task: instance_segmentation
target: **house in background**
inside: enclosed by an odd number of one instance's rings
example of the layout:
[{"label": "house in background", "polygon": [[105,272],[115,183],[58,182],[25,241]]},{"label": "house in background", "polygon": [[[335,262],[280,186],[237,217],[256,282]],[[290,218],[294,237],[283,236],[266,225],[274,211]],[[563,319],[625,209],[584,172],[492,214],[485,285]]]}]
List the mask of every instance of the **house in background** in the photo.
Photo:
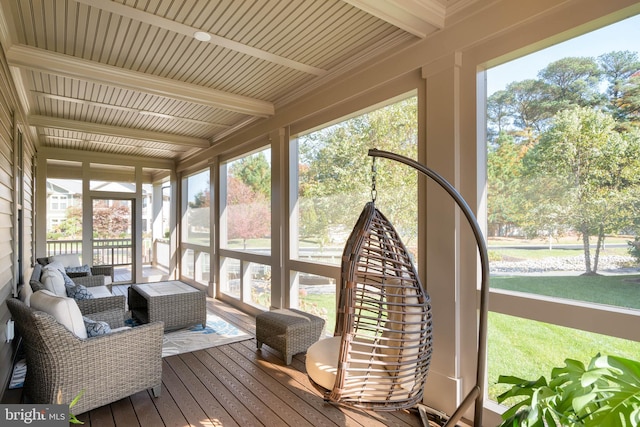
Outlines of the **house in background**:
[{"label": "house in background", "polygon": [[67,180],[52,180],[47,181],[47,212],[46,216],[47,226],[47,230],[55,230],[67,217],[67,209],[72,206],[76,206],[81,204],[82,185],[81,181]]},{"label": "house in background", "polygon": [[[339,265],[307,258],[299,238],[299,147],[306,134],[342,120],[409,98],[415,98],[417,117],[416,158],[452,181],[483,221],[486,192],[485,105],[485,69],[639,13],[640,3],[629,0],[605,2],[598,0],[426,0],[417,2],[362,0],[307,0],[152,2],[97,0],[1,0],[0,5],[0,201],[0,290],[4,299],[12,297],[36,258],[46,254],[48,225],[64,202],[62,195],[76,192],[60,185],[56,205],[51,205],[47,181],[57,179],[82,181],[83,259],[92,257],[91,202],[100,199],[125,200],[133,205],[132,282],[142,281],[143,228],[163,245],[163,257],[172,276],[207,290],[208,294],[253,314],[269,308],[299,306],[299,277],[326,278],[329,283],[339,283]],[[416,260],[434,303],[435,347],[424,402],[450,414],[474,384],[478,301],[478,261],[473,237],[448,197],[420,178],[414,202],[418,210]],[[639,341],[639,314],[587,305],[569,305],[494,290],[490,298],[492,311]],[[268,235],[260,241],[260,252],[230,243],[227,195],[232,188],[230,171],[236,161],[269,152]],[[269,302],[254,303],[249,274],[235,286],[239,271],[269,271],[271,283]],[[0,327],[0,381],[7,384],[15,345],[7,343]],[[203,184],[209,190],[209,227],[189,225],[189,209],[203,209]],[[499,407],[487,401],[484,425],[497,425]],[[93,181],[132,183],[130,189],[90,187]],[[0,306],[0,325],[10,319],[5,303]],[[145,199],[151,207],[148,224],[143,226]],[[364,151],[360,161],[369,163]]]}]

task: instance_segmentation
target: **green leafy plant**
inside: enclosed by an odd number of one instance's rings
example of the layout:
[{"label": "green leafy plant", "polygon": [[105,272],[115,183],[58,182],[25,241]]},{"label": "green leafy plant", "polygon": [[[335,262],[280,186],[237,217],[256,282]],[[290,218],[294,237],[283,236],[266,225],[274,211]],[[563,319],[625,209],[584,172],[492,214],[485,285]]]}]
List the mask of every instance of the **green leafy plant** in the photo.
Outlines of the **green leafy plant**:
[{"label": "green leafy plant", "polygon": [[550,382],[544,377],[531,381],[511,376],[500,376],[498,382],[513,385],[510,389],[496,398],[500,404],[508,399],[517,400],[502,416],[503,421],[500,427],[514,426],[523,427],[565,426],[572,427],[623,427],[640,425],[640,362],[614,356],[602,356],[598,354],[592,359],[586,368],[582,362],[570,359],[565,359],[565,366],[552,369]]},{"label": "green leafy plant", "polygon": [[[77,419],[77,418],[74,414],[70,412],[69,415],[69,420],[70,424],[83,424],[85,423],[81,421]],[[71,402],[69,406],[70,411],[71,409],[79,400],[85,391],[83,389]]]}]

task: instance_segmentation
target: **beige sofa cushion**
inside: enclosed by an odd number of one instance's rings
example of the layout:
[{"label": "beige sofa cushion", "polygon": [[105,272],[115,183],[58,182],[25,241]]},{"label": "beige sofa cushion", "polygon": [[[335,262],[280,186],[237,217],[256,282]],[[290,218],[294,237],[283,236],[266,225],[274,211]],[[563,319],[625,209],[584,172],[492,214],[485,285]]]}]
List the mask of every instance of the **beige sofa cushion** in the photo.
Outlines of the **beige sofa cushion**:
[{"label": "beige sofa cushion", "polygon": [[61,272],[55,268],[44,268],[41,276],[40,281],[44,285],[45,289],[50,291],[54,294],[60,296],[66,296],[66,291],[65,282]]},{"label": "beige sofa cushion", "polygon": [[319,340],[308,348],[305,361],[307,374],[317,384],[329,390],[333,389],[336,380],[338,359],[341,340],[340,336],[333,337]]},{"label": "beige sofa cushion", "polygon": [[[423,308],[420,303],[415,288],[391,288],[386,297],[388,308],[388,315],[385,325],[385,330],[382,334],[381,341],[382,347],[378,349],[379,358],[384,362],[384,367],[393,372],[400,369],[406,372],[416,369],[417,358],[420,349],[418,345],[421,336],[422,326]],[[415,382],[414,378],[406,378],[400,385],[408,390],[414,386]],[[399,280],[394,283],[399,284]]]},{"label": "beige sofa cushion", "polygon": [[86,328],[79,307],[74,299],[66,297],[58,296],[47,290],[41,290],[34,293],[31,297],[31,306],[33,309],[45,312],[51,315],[61,324],[80,339],[86,339],[87,335]]},{"label": "beige sofa cushion", "polygon": [[99,298],[110,297],[114,295],[108,290],[106,286],[92,286],[87,288],[88,292],[92,294],[94,298]]},{"label": "beige sofa cushion", "polygon": [[[352,354],[355,358],[350,361],[349,367],[354,377],[350,378],[348,373],[344,385],[343,392],[347,395],[353,395],[362,392],[362,396],[366,396],[367,401],[385,401],[389,396],[390,389],[394,389],[394,395],[398,398],[408,398],[408,392],[397,386],[395,380],[383,366],[383,362],[376,357],[369,357],[365,354],[371,351],[371,342],[360,344],[356,340],[352,344]],[[328,390],[333,390],[336,381],[338,361],[341,342],[341,336],[335,336],[330,338],[319,340],[307,349],[305,362],[308,375],[315,383]],[[364,386],[362,376],[367,372],[371,373]]]},{"label": "beige sofa cushion", "polygon": [[29,283],[25,283],[27,284],[22,285],[19,291],[19,298],[25,305],[30,306],[30,301],[32,294],[33,296],[33,291]]}]

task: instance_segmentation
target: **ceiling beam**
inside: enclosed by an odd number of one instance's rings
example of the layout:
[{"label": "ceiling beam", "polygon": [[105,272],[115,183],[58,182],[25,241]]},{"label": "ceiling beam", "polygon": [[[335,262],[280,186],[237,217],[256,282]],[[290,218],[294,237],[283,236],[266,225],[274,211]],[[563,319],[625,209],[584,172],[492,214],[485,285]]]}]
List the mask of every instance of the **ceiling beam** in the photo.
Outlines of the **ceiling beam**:
[{"label": "ceiling beam", "polygon": [[376,0],[342,0],[347,3],[418,37],[424,38],[429,34],[439,29],[443,29],[445,24],[445,15],[446,9],[444,5],[437,0],[388,0],[384,1]]},{"label": "ceiling beam", "polygon": [[33,126],[80,132],[97,135],[102,135],[169,144],[201,148],[208,148],[210,144],[209,140],[200,138],[136,129],[101,124],[37,115],[30,115],[28,118],[29,125]]},{"label": "ceiling beam", "polygon": [[203,125],[220,128],[230,128],[231,125],[194,119],[167,114],[153,111],[103,103],[76,98],[35,91],[30,92],[37,97],[72,103],[75,104],[86,105],[94,107],[136,113],[142,116],[152,116],[199,125]]},{"label": "ceiling beam", "polygon": [[122,143],[114,141],[110,142],[87,139],[83,139],[59,136],[55,136],[44,134],[40,134],[40,138],[47,140],[71,142],[81,143],[93,145],[99,145],[123,148],[128,148],[152,150],[174,153],[183,153],[190,150],[192,147],[186,147],[175,145],[176,144],[169,146],[172,148],[167,148],[149,147],[145,145],[147,141],[138,141],[137,139],[135,143],[126,142],[128,143]]},{"label": "ceiling beam", "polygon": [[13,45],[5,52],[9,65],[100,84],[104,84],[129,90],[145,93],[237,112],[245,114],[266,117],[274,114],[275,108],[272,103],[252,98],[166,78],[95,62],[24,45]]},{"label": "ceiling beam", "polygon": [[[140,165],[144,168],[155,168],[171,170],[175,170],[175,160],[144,157],[119,154],[103,153],[99,153],[99,157],[100,163],[127,166],[136,166]],[[97,159],[95,152],[61,148],[43,147],[38,151],[38,156],[42,155],[44,159],[52,160],[74,161],[79,162],[87,161],[95,163]]]},{"label": "ceiling beam", "polygon": [[145,23],[152,26],[157,27],[193,38],[196,32],[206,32],[210,36],[210,40],[201,42],[216,45],[283,66],[307,73],[320,76],[326,73],[326,70],[292,60],[218,35],[210,33],[203,29],[193,27],[173,21],[169,19],[109,0],[76,0],[77,2],[112,13],[123,16],[132,20]]}]

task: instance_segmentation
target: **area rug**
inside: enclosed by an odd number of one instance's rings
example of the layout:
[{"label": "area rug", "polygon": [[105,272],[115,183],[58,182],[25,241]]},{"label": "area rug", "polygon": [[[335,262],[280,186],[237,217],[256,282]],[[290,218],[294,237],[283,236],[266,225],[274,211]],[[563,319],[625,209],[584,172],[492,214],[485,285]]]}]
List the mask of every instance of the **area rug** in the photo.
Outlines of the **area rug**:
[{"label": "area rug", "polygon": [[13,389],[22,388],[24,384],[24,381],[26,373],[26,359],[21,359],[16,362],[13,370],[11,379],[10,380],[9,389]]},{"label": "area rug", "polygon": [[241,341],[251,339],[251,335],[242,331],[214,314],[208,313],[206,325],[204,329],[201,324],[190,328],[173,331],[165,333],[163,343],[162,357],[174,355]]}]

